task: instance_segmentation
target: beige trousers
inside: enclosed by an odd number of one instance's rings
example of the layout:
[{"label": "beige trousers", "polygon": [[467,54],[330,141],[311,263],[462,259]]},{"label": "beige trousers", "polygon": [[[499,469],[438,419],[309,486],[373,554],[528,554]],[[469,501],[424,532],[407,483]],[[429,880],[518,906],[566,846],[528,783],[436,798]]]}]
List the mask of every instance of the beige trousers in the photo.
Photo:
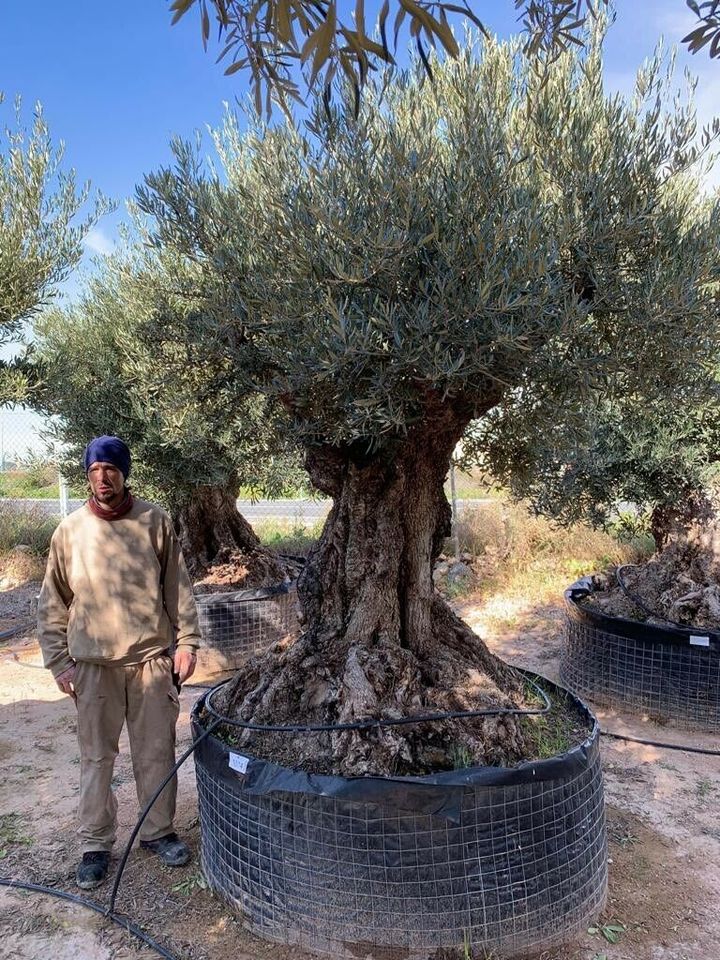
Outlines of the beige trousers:
[{"label": "beige trousers", "polygon": [[[179,698],[172,681],[172,659],[162,655],[144,663],[131,666],[113,666],[77,661],[74,686],[77,697],[78,735],[81,758],[80,797],[78,815],[82,852],[110,851],[116,837],[117,803],[112,788],[113,769],[123,723],[127,721],[131,755],[138,800],[142,810],[175,763],[175,729],[179,711]],[[172,832],[178,781],[174,777],[159,796],[139,832],[141,840],[153,840]]]}]

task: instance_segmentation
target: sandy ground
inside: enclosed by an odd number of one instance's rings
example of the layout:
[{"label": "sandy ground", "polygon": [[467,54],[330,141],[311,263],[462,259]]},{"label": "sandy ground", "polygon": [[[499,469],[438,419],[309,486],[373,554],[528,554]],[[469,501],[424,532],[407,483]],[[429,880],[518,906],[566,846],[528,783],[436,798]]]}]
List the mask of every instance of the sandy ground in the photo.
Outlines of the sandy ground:
[{"label": "sandy ground", "polygon": [[[603,740],[603,752],[607,791],[611,881],[608,907],[597,925],[578,943],[525,960],[720,960],[720,921],[715,901],[720,884],[720,823],[716,815],[720,798],[720,758]],[[73,703],[58,692],[49,674],[42,669],[34,635],[31,630],[0,643],[0,876],[77,892],[72,879],[77,856],[74,817],[78,788],[78,767]],[[137,849],[131,856],[116,907],[184,960],[308,960],[308,954],[264,943],[244,930],[241,919],[230,914],[204,887],[197,860],[177,871],[159,866],[152,857]],[[0,960],[147,960],[158,955],[98,915],[54,898],[0,887]],[[495,596],[484,602],[477,597],[459,604],[461,613],[504,658],[556,678],[563,615],[560,603],[538,605],[525,598]],[[656,740],[717,749],[712,737],[657,726],[644,719],[602,711],[599,715],[604,728]],[[123,738],[114,780],[120,805],[119,852],[130,833],[137,813],[127,740]],[[199,836],[192,760],[180,772],[177,828],[197,852]],[[13,588],[6,584],[0,595],[0,630],[27,618],[36,585]],[[189,711],[200,690],[185,688],[178,731],[181,750],[190,742]],[[625,928],[614,945],[602,935],[609,925]],[[96,901],[104,906],[110,893],[108,885],[94,892]]]}]

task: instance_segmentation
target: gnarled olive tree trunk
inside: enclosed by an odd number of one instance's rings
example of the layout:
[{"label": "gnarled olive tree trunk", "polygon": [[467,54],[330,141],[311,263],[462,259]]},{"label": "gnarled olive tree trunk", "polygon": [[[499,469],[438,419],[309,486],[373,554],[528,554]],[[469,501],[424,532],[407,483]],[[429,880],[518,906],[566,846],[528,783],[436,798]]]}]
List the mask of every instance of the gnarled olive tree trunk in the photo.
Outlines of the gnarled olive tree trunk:
[{"label": "gnarled olive tree trunk", "polygon": [[268,585],[282,582],[286,574],[281,560],[274,553],[263,546],[250,525],[237,510],[236,502],[238,485],[234,480],[226,485],[201,485],[194,487],[189,497],[176,513],[175,524],[188,568],[193,577],[199,577],[213,565],[233,560],[246,567],[253,585],[264,584]]},{"label": "gnarled olive tree trunk", "polygon": [[655,541],[656,551],[661,552],[671,541],[685,536],[694,524],[708,524],[716,517],[715,505],[704,493],[693,490],[688,491],[678,491],[677,500],[672,504],[659,504],[653,508],[650,520],[650,531]]},{"label": "gnarled olive tree trunk", "polygon": [[[298,583],[305,621],[305,634],[292,646],[242,670],[225,691],[225,710],[259,723],[343,723],[369,717],[394,717],[522,704],[523,684],[515,671],[498,660],[433,590],[433,565],[450,530],[450,509],[443,490],[451,455],[470,417],[445,404],[390,451],[362,456],[355,451],[319,446],[308,451],[307,466],[313,483],[335,501],[323,532]],[[481,763],[509,763],[527,754],[523,727],[516,716],[507,715],[462,723],[426,724],[295,738],[282,743],[277,737],[251,738],[249,749],[261,749],[286,762],[345,773],[415,773],[442,767],[455,748]]]}]

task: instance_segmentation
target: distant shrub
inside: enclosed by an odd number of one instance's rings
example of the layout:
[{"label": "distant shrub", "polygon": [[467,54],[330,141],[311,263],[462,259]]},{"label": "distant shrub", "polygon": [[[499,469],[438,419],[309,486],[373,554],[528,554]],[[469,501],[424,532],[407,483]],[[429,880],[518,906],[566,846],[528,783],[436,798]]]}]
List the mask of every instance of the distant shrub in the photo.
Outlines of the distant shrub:
[{"label": "distant shrub", "polygon": [[[508,570],[531,566],[538,561],[559,561],[571,572],[584,573],[602,566],[624,562],[646,555],[651,551],[651,544],[646,539],[636,538],[630,543],[621,541],[616,537],[583,524],[561,527],[544,518],[532,514],[524,505],[500,500],[462,511],[457,522],[457,536],[461,553],[469,554],[480,563],[487,573],[500,568]],[[452,551],[452,541],[447,542],[446,551]]]},{"label": "distant shrub", "polygon": [[57,517],[50,516],[40,509],[16,510],[9,506],[0,506],[0,555],[6,555],[19,545],[26,545],[32,554],[38,557],[43,557],[47,556],[52,535],[59,521]]}]

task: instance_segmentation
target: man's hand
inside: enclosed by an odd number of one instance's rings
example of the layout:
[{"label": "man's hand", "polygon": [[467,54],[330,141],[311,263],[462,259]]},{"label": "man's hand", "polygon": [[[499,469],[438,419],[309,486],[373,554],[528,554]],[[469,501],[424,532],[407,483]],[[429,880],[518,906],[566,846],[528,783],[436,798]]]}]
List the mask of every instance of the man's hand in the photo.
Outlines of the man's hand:
[{"label": "man's hand", "polygon": [[196,654],[190,648],[178,648],[174,655],[173,665],[175,674],[178,676],[178,683],[182,684],[191,677],[195,670],[197,661]]},{"label": "man's hand", "polygon": [[76,670],[76,666],[74,665],[64,671],[59,675],[55,677],[56,684],[61,691],[62,692],[76,700],[77,698],[74,688],[74,682]]}]

